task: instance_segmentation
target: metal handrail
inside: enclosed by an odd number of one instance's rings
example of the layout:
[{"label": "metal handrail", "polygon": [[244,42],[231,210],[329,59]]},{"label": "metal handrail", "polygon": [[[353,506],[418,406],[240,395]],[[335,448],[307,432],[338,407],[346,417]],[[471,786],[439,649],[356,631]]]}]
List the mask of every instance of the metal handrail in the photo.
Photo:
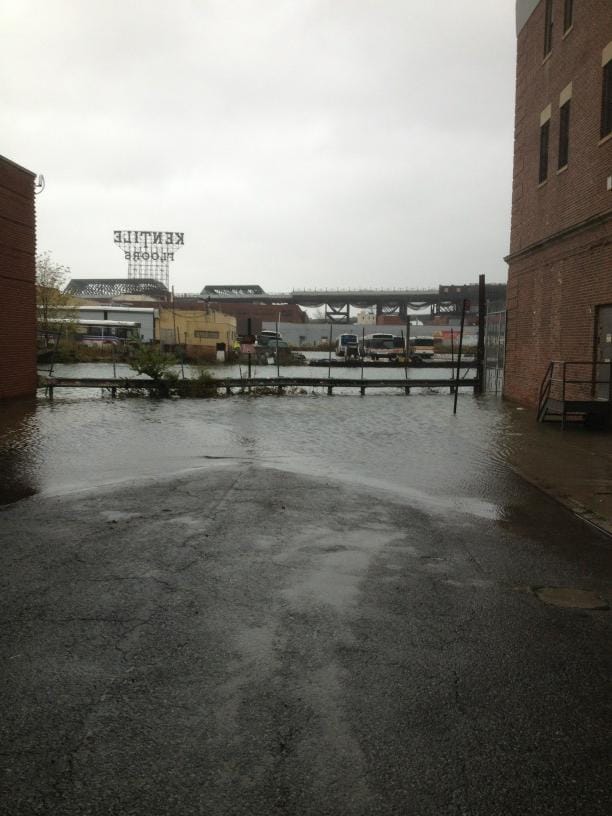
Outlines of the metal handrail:
[{"label": "metal handrail", "polygon": [[537,418],[539,422],[542,418],[545,410],[545,404],[550,393],[552,382],[552,376],[554,363],[550,362],[547,368],[541,383],[538,398],[538,407]]},{"label": "metal handrail", "polygon": [[[612,418],[612,361],[574,360],[551,360],[541,381],[538,397],[538,404],[537,417],[538,421],[542,421],[547,411],[546,407],[553,388],[560,385],[561,419],[561,426],[565,427],[567,416],[567,386],[577,385],[582,386],[588,385],[591,389],[594,402],[610,402],[610,413]],[[587,378],[568,377],[568,372],[572,366],[589,366],[593,374]],[[597,366],[606,366],[608,374],[607,379],[600,379]],[[596,386],[608,385],[608,395],[604,397]]]},{"label": "metal handrail", "polygon": [[562,364],[563,381],[562,384],[562,405],[561,426],[563,430],[565,428],[566,416],[566,363],[565,360]]}]

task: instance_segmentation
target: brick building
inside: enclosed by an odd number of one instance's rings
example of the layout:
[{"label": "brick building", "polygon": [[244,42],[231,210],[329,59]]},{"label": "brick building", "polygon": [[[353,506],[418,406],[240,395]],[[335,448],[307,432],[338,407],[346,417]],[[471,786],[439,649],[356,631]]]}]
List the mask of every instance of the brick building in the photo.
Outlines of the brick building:
[{"label": "brick building", "polygon": [[262,330],[264,322],[274,323],[275,321],[291,323],[307,323],[307,314],[298,306],[294,304],[262,304],[239,302],[225,302],[211,303],[211,307],[236,318],[238,335],[247,334],[248,320],[251,319],[251,332],[256,333]]},{"label": "brick building", "polygon": [[2,307],[2,319],[0,323],[0,399],[34,395],[36,390],[36,342],[35,237],[34,174],[0,155],[0,292]]},{"label": "brick building", "polygon": [[504,393],[508,398],[532,405],[536,404],[540,382],[550,360],[612,360],[612,2],[608,0],[517,0],[517,69],[513,197],[507,304],[507,345]]}]

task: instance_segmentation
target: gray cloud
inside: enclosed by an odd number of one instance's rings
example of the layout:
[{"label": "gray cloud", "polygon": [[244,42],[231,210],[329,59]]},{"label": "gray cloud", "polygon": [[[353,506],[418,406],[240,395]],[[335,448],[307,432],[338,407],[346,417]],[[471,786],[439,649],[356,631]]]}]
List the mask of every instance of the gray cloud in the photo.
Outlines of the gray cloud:
[{"label": "gray cloud", "polygon": [[2,91],[1,153],[46,176],[47,188],[38,201],[39,246],[70,266],[75,277],[124,275],[124,261],[112,242],[113,228],[183,230],[187,240],[174,265],[171,278],[178,291],[198,291],[205,283],[258,282],[271,292],[317,286],[425,286],[474,280],[482,272],[491,280],[504,280],[509,227],[514,85],[513,3],[395,0],[243,0],[83,3],[73,0],[2,0],[3,46],[0,52],[0,74],[11,80]]}]

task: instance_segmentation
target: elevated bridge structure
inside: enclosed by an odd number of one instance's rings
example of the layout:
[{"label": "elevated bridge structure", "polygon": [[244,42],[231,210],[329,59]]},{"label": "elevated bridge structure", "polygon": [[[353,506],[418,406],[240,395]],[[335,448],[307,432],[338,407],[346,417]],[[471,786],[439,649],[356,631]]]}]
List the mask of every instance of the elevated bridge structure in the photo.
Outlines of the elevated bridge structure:
[{"label": "elevated bridge structure", "polygon": [[375,307],[377,317],[393,315],[405,320],[409,313],[423,313],[427,311],[432,317],[442,314],[460,314],[463,300],[475,294],[473,309],[477,312],[478,302],[478,286],[450,286],[437,289],[332,289],[294,290],[288,293],[266,293],[257,285],[245,285],[243,286],[205,286],[200,296],[210,302],[235,302],[277,304],[294,304],[304,307],[325,308],[325,317],[334,322],[349,322],[351,306],[358,309]]}]

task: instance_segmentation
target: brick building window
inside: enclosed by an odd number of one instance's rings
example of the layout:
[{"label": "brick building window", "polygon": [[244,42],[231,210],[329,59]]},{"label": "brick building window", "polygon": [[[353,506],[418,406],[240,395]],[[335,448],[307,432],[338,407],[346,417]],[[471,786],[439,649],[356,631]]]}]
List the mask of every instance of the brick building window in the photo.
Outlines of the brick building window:
[{"label": "brick building window", "polygon": [[601,139],[612,133],[612,57],[603,67],[602,100],[601,127]]},{"label": "brick building window", "polygon": [[572,26],[573,24],[573,0],[565,0],[564,5],[564,21],[563,30],[565,34]]},{"label": "brick building window", "polygon": [[552,48],[553,18],[553,0],[546,0],[545,11],[544,45],[544,58],[551,52]]},{"label": "brick building window", "polygon": [[540,138],[539,161],[539,171],[538,180],[540,184],[547,180],[548,172],[549,136],[550,132],[550,120],[546,120],[540,127]]},{"label": "brick building window", "polygon": [[568,163],[569,153],[569,138],[570,116],[570,110],[571,100],[567,100],[560,108],[559,112],[560,116],[559,133],[558,169],[565,167]]}]

